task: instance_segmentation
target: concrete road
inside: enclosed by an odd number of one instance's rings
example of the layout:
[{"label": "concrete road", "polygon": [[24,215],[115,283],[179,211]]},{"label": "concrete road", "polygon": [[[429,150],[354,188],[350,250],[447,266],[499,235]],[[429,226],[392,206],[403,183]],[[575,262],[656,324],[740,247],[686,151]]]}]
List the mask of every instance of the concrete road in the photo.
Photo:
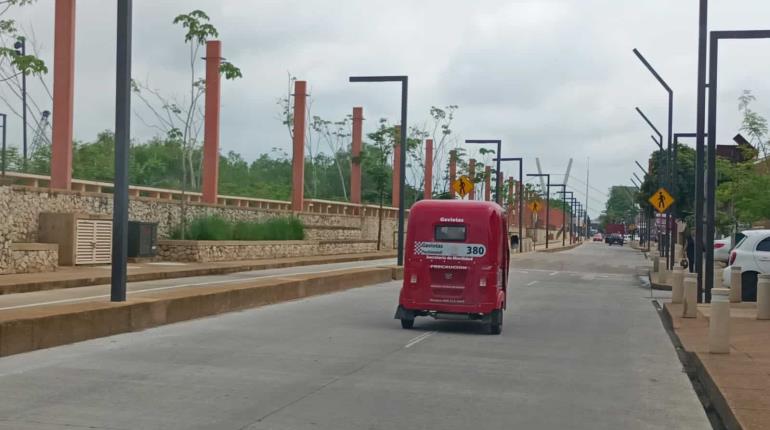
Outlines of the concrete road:
[{"label": "concrete road", "polygon": [[0,429],[443,429],[704,429],[711,428],[645,290],[635,278],[635,267],[644,263],[638,253],[629,249],[589,243],[573,251],[551,254],[522,255],[513,260],[511,293],[502,336],[483,335],[481,323],[418,320],[415,330],[403,330],[392,317],[397,301],[398,283],[390,283],[163,327],[0,359]]}]

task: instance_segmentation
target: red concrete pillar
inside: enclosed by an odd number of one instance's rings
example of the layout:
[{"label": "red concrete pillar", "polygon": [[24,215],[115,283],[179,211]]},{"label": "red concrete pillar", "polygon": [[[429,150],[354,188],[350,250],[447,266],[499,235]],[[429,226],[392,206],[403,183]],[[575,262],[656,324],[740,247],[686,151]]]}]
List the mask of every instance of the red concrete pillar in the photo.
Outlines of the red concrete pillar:
[{"label": "red concrete pillar", "polygon": [[352,157],[351,170],[350,187],[351,203],[357,204],[361,204],[361,161],[362,135],[363,107],[354,107],[352,121],[352,144],[351,153]]},{"label": "red concrete pillar", "polygon": [[399,207],[400,176],[401,145],[400,138],[400,126],[395,126],[395,141],[393,157],[392,191],[392,207]]},{"label": "red concrete pillar", "polygon": [[216,40],[206,42],[206,69],[205,102],[204,140],[203,151],[202,190],[202,202],[216,205],[218,194],[219,143],[220,121],[220,66],[222,57],[221,52],[221,42]]},{"label": "red concrete pillar", "polygon": [[53,90],[53,108],[51,162],[51,178],[50,187],[57,189],[70,189],[72,174],[73,107],[74,103],[74,66],[75,54],[76,0],[56,0],[55,7],[54,75]]},{"label": "red concrete pillar", "polygon": [[485,201],[490,201],[491,197],[491,166],[486,166],[485,169],[484,182],[485,180],[484,197]]},{"label": "red concrete pillar", "polygon": [[452,185],[456,179],[456,153],[454,150],[450,152],[449,173],[449,192],[451,200],[456,198],[456,193]]},{"label": "red concrete pillar", "polygon": [[306,81],[295,81],[294,96],[293,129],[293,146],[292,169],[292,211],[299,212],[303,210],[304,200],[304,152],[306,125]]},{"label": "red concrete pillar", "polygon": [[473,187],[470,191],[468,195],[469,196],[469,200],[475,200],[475,168],[476,160],[474,159],[470,159],[469,162],[469,175],[470,179],[474,182],[474,186]]},{"label": "red concrete pillar", "polygon": [[426,142],[425,168],[424,191],[424,199],[431,199],[432,197],[433,155],[433,139],[427,139]]},{"label": "red concrete pillar", "polygon": [[508,208],[507,206],[509,217],[509,225],[513,225],[514,221],[514,214],[517,209],[517,205],[515,204],[514,197],[514,186],[515,182],[513,177],[509,177],[508,180]]}]

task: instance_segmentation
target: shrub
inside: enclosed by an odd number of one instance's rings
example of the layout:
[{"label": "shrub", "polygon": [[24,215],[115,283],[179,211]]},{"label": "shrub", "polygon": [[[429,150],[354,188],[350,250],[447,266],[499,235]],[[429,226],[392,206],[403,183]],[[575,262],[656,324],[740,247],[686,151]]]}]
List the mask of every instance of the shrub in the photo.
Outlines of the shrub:
[{"label": "shrub", "polygon": [[[191,240],[240,240],[247,241],[270,240],[304,240],[304,226],[297,217],[286,217],[274,218],[263,221],[245,221],[234,223],[217,216],[208,216],[194,219],[187,228],[185,238]],[[181,229],[178,228],[171,232],[171,239],[181,239]]]}]

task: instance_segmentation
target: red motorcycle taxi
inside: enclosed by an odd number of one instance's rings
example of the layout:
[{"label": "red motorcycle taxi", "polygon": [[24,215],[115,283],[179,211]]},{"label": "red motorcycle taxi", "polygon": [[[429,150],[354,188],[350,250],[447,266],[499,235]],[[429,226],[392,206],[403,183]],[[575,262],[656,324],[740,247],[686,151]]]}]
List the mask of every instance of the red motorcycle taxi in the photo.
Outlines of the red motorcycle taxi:
[{"label": "red motorcycle taxi", "polygon": [[395,318],[400,320],[404,329],[412,329],[416,316],[430,316],[437,319],[456,320],[479,320],[486,324],[491,334],[500,334],[502,329],[503,312],[506,307],[506,295],[510,257],[507,223],[504,210],[494,202],[451,200],[423,200],[414,204],[410,210],[405,248],[404,277]]}]

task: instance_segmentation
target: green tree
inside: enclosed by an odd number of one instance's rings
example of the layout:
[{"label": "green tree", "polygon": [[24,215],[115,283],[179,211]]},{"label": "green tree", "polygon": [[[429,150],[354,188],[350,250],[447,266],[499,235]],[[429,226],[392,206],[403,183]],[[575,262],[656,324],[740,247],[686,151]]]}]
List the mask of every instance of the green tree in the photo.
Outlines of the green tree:
[{"label": "green tree", "polygon": [[606,203],[603,220],[603,227],[610,223],[624,223],[628,224],[633,223],[638,211],[636,206],[637,198],[636,190],[632,187],[616,185],[611,187],[609,193],[609,198]]}]

